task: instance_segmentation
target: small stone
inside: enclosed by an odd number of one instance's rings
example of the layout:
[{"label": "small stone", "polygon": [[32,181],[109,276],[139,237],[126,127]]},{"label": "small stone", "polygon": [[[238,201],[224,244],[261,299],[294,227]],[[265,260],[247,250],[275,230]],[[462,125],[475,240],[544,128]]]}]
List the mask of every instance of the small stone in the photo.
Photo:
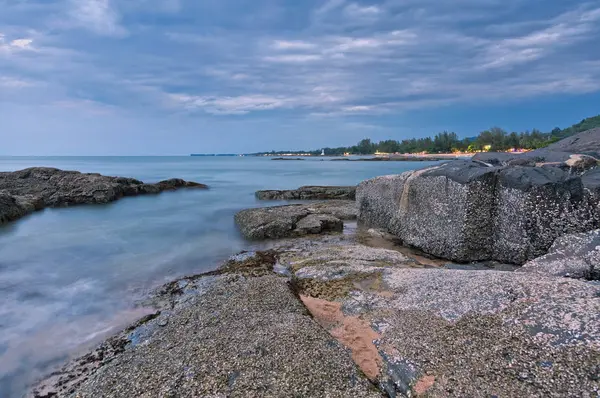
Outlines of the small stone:
[{"label": "small stone", "polygon": [[164,317],[158,320],[157,324],[162,327],[166,326],[168,323],[168,318]]}]

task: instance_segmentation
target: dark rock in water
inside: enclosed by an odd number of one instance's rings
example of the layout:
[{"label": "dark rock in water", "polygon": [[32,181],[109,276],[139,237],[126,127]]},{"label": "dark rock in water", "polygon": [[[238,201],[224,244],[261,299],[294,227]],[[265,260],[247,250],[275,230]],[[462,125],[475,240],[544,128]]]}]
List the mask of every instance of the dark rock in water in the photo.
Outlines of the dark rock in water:
[{"label": "dark rock in water", "polygon": [[248,239],[256,240],[303,236],[309,234],[316,234],[330,232],[340,232],[344,229],[342,219],[355,219],[357,214],[355,202],[338,200],[304,205],[292,205],[261,208],[243,210],[235,215],[235,221],[243,235]]},{"label": "dark rock in water", "polygon": [[256,197],[260,200],[322,200],[331,199],[354,200],[356,193],[356,186],[304,186],[294,190],[265,190],[256,192]]},{"label": "dark rock in water", "polygon": [[433,255],[461,262],[488,260],[520,264],[546,253],[556,238],[565,234],[586,231],[600,227],[599,193],[588,188],[581,177],[557,167],[525,167],[521,166],[487,167],[480,162],[456,161],[427,169],[408,172],[398,176],[381,177],[363,182],[357,190],[357,200],[359,208],[359,220],[363,225],[386,229],[407,243]]},{"label": "dark rock in water", "polygon": [[547,254],[526,263],[519,271],[526,272],[557,276],[564,276],[574,278],[600,280],[600,230],[568,235],[557,238]]},{"label": "dark rock in water", "polygon": [[182,179],[174,178],[167,180],[161,181],[155,184],[151,184],[158,188],[160,191],[175,190],[181,188],[197,188],[206,189],[209,187],[204,184],[193,182],[186,181]]},{"label": "dark rock in water", "polygon": [[270,160],[281,161],[287,161],[285,160],[292,161],[303,161],[306,159],[302,158],[295,158],[283,157],[279,157],[277,158],[273,158]]},{"label": "dark rock in water", "polygon": [[26,215],[29,211],[19,203],[15,197],[5,192],[0,192],[0,224],[14,220]]},{"label": "dark rock in water", "polygon": [[47,207],[57,207],[81,204],[97,204],[110,202],[125,196],[129,196],[158,193],[163,191],[184,188],[194,188],[207,189],[206,185],[186,181],[179,179],[172,179],[153,184],[146,184],[138,180],[130,178],[104,176],[94,173],[82,173],[75,171],[65,171],[53,168],[36,167],[14,172],[0,172],[0,192],[2,192],[0,202],[0,222],[10,221],[37,210]]}]

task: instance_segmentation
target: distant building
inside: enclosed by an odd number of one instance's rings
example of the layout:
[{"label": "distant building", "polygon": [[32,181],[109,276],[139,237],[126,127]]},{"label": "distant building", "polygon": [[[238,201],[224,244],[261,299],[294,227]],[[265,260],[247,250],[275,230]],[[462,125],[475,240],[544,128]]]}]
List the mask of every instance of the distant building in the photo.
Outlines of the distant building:
[{"label": "distant building", "polygon": [[325,156],[325,150],[323,149],[321,153],[321,156]]}]

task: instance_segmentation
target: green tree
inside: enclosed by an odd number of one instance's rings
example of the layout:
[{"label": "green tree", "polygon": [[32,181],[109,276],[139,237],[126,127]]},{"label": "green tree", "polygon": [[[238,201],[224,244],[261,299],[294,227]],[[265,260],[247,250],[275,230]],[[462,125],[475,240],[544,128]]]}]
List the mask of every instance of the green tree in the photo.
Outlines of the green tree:
[{"label": "green tree", "polygon": [[360,154],[373,154],[375,151],[375,146],[369,138],[365,138],[359,142],[357,146],[358,152]]}]

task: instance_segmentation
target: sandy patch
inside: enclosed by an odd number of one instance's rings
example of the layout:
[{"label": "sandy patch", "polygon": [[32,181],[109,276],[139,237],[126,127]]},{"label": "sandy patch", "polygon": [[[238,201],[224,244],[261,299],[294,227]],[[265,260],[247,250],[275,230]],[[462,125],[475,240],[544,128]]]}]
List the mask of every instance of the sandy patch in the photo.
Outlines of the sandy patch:
[{"label": "sandy patch", "polygon": [[343,320],[344,316],[341,310],[341,303],[337,302],[329,301],[311,297],[310,296],[300,295],[300,297],[303,303],[320,325],[328,329],[336,325]]},{"label": "sandy patch", "polygon": [[432,387],[435,382],[435,377],[430,375],[426,376],[424,376],[417,381],[413,388],[414,392],[419,396],[423,395],[428,390]]},{"label": "sandy patch", "polygon": [[324,300],[302,295],[300,295],[301,300],[319,324],[328,329],[331,335],[351,350],[353,359],[366,376],[372,380],[376,379],[380,372],[382,359],[373,341],[382,338],[379,334],[373,330],[367,322],[357,317],[350,317],[344,316],[341,310],[341,303]]},{"label": "sandy patch", "polygon": [[352,351],[352,357],[355,362],[368,378],[372,380],[376,379],[380,372],[380,368],[382,363],[382,359],[373,341],[379,339],[381,336],[371,328],[369,324],[357,317],[344,317],[342,325],[330,331],[332,335]]}]

